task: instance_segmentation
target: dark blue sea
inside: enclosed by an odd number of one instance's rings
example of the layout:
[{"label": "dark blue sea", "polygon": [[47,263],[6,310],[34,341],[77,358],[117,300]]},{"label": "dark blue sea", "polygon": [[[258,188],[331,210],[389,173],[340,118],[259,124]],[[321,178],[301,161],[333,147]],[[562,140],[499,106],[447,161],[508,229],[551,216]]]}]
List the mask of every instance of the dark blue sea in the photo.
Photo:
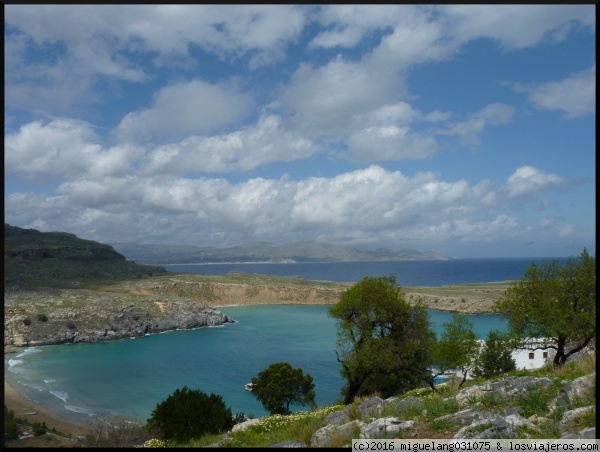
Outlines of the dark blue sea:
[{"label": "dark blue sea", "polygon": [[[285,263],[193,264],[177,264],[163,265],[168,271],[182,273],[226,274],[232,271],[236,271],[254,274],[264,274],[282,276],[300,276],[308,280],[322,280],[340,282],[357,282],[366,276],[374,277],[395,275],[397,283],[402,286],[441,286],[449,284],[456,284],[503,281],[520,279],[531,264],[541,265],[545,259],[535,258],[499,258],[497,259],[465,259],[365,262],[319,262]],[[565,258],[557,258],[560,262],[564,262]]]},{"label": "dark blue sea", "polygon": [[[334,320],[327,316],[327,306],[286,305],[270,306],[225,307],[220,309],[238,322],[219,327],[165,333],[105,343],[31,347],[16,355],[5,355],[5,378],[26,396],[59,416],[74,422],[85,423],[93,415],[125,415],[144,422],[156,405],[177,389],[184,386],[221,395],[233,412],[262,417],[267,414],[260,403],[244,388],[244,384],[273,362],[287,361],[313,376],[319,406],[338,401],[343,383],[334,351],[336,347],[336,326]],[[170,271],[222,274],[232,271],[281,275],[298,275],[310,280],[357,281],[366,276],[396,275],[398,284],[406,286],[438,286],[455,283],[485,282],[518,279],[532,262],[542,262],[523,259],[465,260],[368,263],[234,264],[169,266]],[[490,329],[506,329],[506,320],[496,315],[469,316],[479,337],[484,339]],[[451,313],[430,310],[430,316],[436,330],[451,319]]]}]

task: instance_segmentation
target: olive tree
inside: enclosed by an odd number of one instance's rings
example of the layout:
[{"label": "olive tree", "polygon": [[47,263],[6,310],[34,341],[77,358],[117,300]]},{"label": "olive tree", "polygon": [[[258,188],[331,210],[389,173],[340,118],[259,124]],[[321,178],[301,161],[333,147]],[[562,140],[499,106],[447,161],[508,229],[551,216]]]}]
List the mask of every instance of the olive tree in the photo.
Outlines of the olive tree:
[{"label": "olive tree", "polygon": [[345,404],[351,403],[356,396],[378,392],[385,398],[402,391],[414,388],[430,377],[431,351],[435,338],[435,334],[430,327],[429,315],[422,305],[409,306],[401,289],[395,282],[395,276],[383,277],[367,277],[341,294],[340,301],[329,308],[329,315],[338,320],[337,344],[340,350],[336,350],[337,358],[341,365],[341,374],[348,384],[342,389]]},{"label": "olive tree", "polygon": [[574,354],[584,349],[596,335],[596,289],[595,260],[585,248],[577,258],[570,257],[563,266],[556,260],[546,261],[539,267],[534,264],[530,266],[521,280],[511,284],[495,305],[495,311],[508,317],[510,333],[521,348],[540,349],[552,349],[556,351],[553,366],[561,366]]},{"label": "olive tree", "polygon": [[290,404],[309,405],[314,406],[315,393],[313,379],[310,374],[304,375],[302,368],[292,368],[291,364],[286,362],[274,363],[259,373],[258,376],[251,379],[252,387],[251,392],[263,405],[272,414],[290,414]]}]

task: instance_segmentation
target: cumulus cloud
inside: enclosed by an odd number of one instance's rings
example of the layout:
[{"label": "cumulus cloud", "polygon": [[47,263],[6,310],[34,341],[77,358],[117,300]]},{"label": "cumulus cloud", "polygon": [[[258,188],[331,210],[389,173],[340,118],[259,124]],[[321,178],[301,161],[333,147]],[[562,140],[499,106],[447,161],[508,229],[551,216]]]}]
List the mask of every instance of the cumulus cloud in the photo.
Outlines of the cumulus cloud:
[{"label": "cumulus cloud", "polygon": [[551,173],[547,173],[537,168],[529,166],[522,166],[515,171],[508,179],[506,184],[502,190],[506,193],[509,198],[531,198],[541,192],[550,188],[559,187],[574,183],[567,178]]},{"label": "cumulus cloud", "polygon": [[273,115],[261,117],[257,124],[228,134],[205,137],[199,136],[194,136],[177,143],[160,146],[150,152],[145,169],[148,173],[159,174],[178,174],[247,171],[278,161],[291,161],[298,160],[308,157],[317,151],[316,146],[309,140],[286,130],[282,127],[280,118]]},{"label": "cumulus cloud", "polygon": [[590,69],[574,74],[563,80],[558,82],[551,82],[527,86],[519,83],[515,85],[515,91],[528,93],[528,100],[533,103],[537,109],[546,110],[561,110],[565,112],[567,120],[595,113],[596,84],[595,63]]},{"label": "cumulus cloud", "polygon": [[189,82],[172,85],[161,89],[154,95],[153,107],[137,112],[128,114],[122,119],[115,132],[120,141],[168,141],[217,130],[231,125],[245,116],[252,104],[251,96],[238,92],[235,88],[215,85],[199,80],[194,80]]},{"label": "cumulus cloud", "polygon": [[131,166],[142,153],[141,149],[130,145],[119,145],[108,148],[104,148],[99,142],[98,138],[91,125],[85,122],[64,118],[60,118],[45,124],[41,121],[37,121],[23,125],[17,132],[5,136],[5,163],[7,172],[21,174],[34,179],[37,175],[45,175],[65,177],[85,176],[96,177],[106,175],[122,175],[127,173]]}]

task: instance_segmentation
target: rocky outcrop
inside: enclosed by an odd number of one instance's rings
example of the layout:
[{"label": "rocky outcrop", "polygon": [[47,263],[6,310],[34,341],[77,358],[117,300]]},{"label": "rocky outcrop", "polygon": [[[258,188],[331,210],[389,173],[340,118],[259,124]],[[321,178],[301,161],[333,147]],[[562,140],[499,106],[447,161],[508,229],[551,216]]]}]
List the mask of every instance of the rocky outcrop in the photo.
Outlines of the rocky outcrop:
[{"label": "rocky outcrop", "polygon": [[548,377],[538,378],[530,376],[524,376],[522,377],[512,377],[492,383],[486,383],[482,385],[477,385],[461,390],[456,396],[456,400],[459,406],[464,407],[485,396],[491,394],[500,399],[517,395],[526,392],[528,388],[539,386],[552,386],[553,382]]},{"label": "rocky outcrop", "polygon": [[[535,388],[542,391],[547,387],[554,384],[548,377],[538,378],[526,376],[507,378],[462,390],[455,396],[456,401],[462,400],[467,407],[461,411],[441,416],[432,421],[438,423],[444,422],[460,427],[452,437],[456,439],[496,439],[523,438],[523,432],[541,432],[540,425],[551,420],[534,416],[527,419],[521,415],[522,409],[516,405],[519,396]],[[311,437],[310,447],[327,447],[343,444],[351,438],[370,439],[393,438],[414,438],[417,433],[417,422],[406,418],[406,413],[422,408],[424,404],[418,397],[411,396],[401,399],[393,397],[384,400],[378,397],[373,397],[356,406],[348,406],[327,416],[322,425]],[[568,383],[561,389],[561,394],[576,394],[581,398],[595,386],[595,372]],[[557,429],[564,429],[570,421],[595,409],[595,405],[575,408],[565,412],[555,425]],[[478,401],[481,396],[492,392],[502,398],[503,410],[482,408]],[[595,438],[596,431],[594,427],[574,432],[565,432],[561,437],[566,439]],[[574,396],[570,402],[577,402]],[[393,412],[398,416],[389,416]],[[372,416],[380,416],[377,420]]]},{"label": "rocky outcrop", "polygon": [[97,293],[83,290],[79,291],[62,289],[51,291],[24,291],[5,294],[4,327],[5,334],[4,341],[5,345],[24,346],[86,342],[87,343],[137,337],[149,334],[180,329],[190,329],[209,326],[216,326],[234,322],[231,318],[209,305],[195,301],[176,297],[128,297]]}]

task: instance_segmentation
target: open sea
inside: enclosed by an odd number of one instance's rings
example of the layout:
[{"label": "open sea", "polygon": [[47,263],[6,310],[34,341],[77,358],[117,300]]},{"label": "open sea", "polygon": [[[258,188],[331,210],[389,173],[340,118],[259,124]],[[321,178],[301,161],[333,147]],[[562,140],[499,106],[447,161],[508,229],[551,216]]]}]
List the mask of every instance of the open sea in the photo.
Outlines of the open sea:
[{"label": "open sea", "polygon": [[[164,333],[103,343],[29,347],[17,354],[5,354],[5,378],[26,397],[71,422],[84,423],[94,415],[124,415],[145,422],[155,407],[177,389],[184,386],[221,395],[234,414],[241,412],[256,418],[269,414],[243,385],[273,362],[287,361],[313,375],[318,405],[332,404],[339,399],[343,384],[335,354],[337,329],[334,320],[327,316],[328,306],[287,305],[263,306],[224,307],[220,309],[238,322],[222,326]],[[288,276],[301,276],[305,279],[356,282],[367,276],[387,276],[395,273],[397,283],[403,286],[441,286],[446,284],[501,281],[520,279],[529,265],[543,262],[539,259],[466,259],[462,260],[432,261],[260,264],[226,264],[172,265],[165,266],[169,271],[194,273],[223,274],[233,271]],[[506,329],[506,319],[492,314],[469,316],[479,337],[484,339],[490,329]],[[441,331],[442,324],[451,320],[451,313],[429,310],[436,331]]]}]

